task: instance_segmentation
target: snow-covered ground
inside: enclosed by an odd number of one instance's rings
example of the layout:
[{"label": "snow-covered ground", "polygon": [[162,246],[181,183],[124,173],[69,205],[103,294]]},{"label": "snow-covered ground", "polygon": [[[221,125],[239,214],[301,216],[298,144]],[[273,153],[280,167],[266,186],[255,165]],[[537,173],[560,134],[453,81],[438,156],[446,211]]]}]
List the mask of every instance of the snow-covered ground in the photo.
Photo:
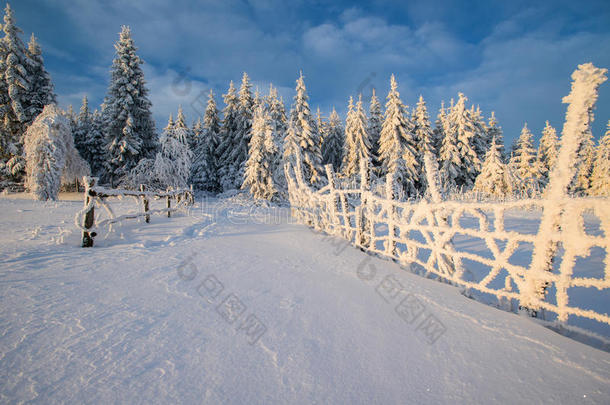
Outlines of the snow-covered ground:
[{"label": "snow-covered ground", "polygon": [[286,210],[275,210],[268,216],[226,215],[238,200],[212,202],[204,211],[217,213],[210,218],[197,205],[188,216],[180,213],[170,218],[155,216],[149,225],[133,220],[120,225],[106,238],[101,234],[90,249],[80,248],[80,235],[73,223],[74,214],[83,207],[80,195],[58,202],[41,203],[20,195],[0,196],[0,402],[47,403],[280,403],[606,403],[610,397],[610,354],[556,333],[527,318],[499,310],[464,297],[457,288],[408,273],[393,263],[367,255],[341,241],[321,235],[288,220]]}]

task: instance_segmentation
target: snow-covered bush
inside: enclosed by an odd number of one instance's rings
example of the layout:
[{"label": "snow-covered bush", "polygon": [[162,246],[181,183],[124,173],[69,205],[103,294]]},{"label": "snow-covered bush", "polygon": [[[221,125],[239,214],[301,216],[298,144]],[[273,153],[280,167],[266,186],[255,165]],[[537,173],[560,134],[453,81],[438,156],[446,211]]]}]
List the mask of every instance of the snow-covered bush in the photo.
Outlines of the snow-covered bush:
[{"label": "snow-covered bush", "polygon": [[145,158],[140,160],[138,163],[121,182],[122,186],[132,188],[137,188],[141,183],[153,189],[178,188],[187,188],[190,174],[193,154],[190,150],[188,143],[188,133],[185,127],[175,125],[170,115],[168,124],[160,138],[161,150],[154,159]]},{"label": "snow-covered bush", "polygon": [[67,160],[76,161],[74,154],[78,155],[73,146],[71,130],[69,121],[56,105],[51,104],[45,107],[42,112],[28,129],[24,139],[24,151],[26,159],[26,187],[40,200],[56,199],[60,188],[62,175],[66,165]]}]

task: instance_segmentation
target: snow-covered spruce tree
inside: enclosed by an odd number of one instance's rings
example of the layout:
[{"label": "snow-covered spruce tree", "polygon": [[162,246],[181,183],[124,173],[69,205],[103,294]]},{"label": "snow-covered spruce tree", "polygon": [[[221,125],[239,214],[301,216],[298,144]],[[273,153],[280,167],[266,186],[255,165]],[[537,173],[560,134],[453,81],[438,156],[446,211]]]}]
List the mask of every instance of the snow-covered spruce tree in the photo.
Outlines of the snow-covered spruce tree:
[{"label": "snow-covered spruce tree", "polygon": [[[595,159],[595,146],[592,133],[590,127],[585,131],[583,132],[580,145],[577,156],[577,173],[569,189],[572,194],[579,195],[586,195],[589,191],[591,183],[591,177]],[[593,121],[592,117],[590,122]]]},{"label": "snow-covered spruce tree", "polygon": [[537,155],[537,160],[539,165],[541,177],[544,184],[548,184],[548,177],[550,172],[556,161],[558,152],[558,140],[555,128],[553,128],[546,120],[546,125],[542,132],[542,136],[540,140]]},{"label": "snow-covered spruce tree", "polygon": [[56,102],[56,97],[50,75],[46,70],[44,66],[41,47],[32,33],[28,46],[29,72],[30,70],[29,78],[30,82],[29,101],[28,111],[27,115],[33,119],[40,114],[45,106]]},{"label": "snow-covered spruce tree", "polygon": [[503,197],[511,194],[513,185],[509,169],[503,161],[501,153],[500,147],[495,138],[492,138],[492,142],[484,160],[480,174],[476,178],[473,190],[484,194],[499,197]]},{"label": "snow-covered spruce tree", "polygon": [[524,195],[533,196],[542,189],[543,185],[541,178],[539,166],[536,157],[536,151],[533,146],[533,136],[526,122],[517,141],[516,146],[510,161],[509,166],[516,179],[515,191]]},{"label": "snow-covered spruce tree", "polygon": [[56,199],[61,185],[61,178],[66,162],[66,150],[65,139],[72,136],[69,122],[65,115],[58,109],[56,105],[52,104],[45,107],[43,111],[27,130],[24,139],[24,153],[27,161],[26,170],[26,187],[40,200]]},{"label": "snow-covered spruce tree", "polygon": [[[380,175],[384,177],[390,173],[396,184],[401,186],[403,193],[408,196],[416,195],[419,179],[420,169],[416,150],[417,146],[412,124],[405,115],[405,107],[401,101],[394,75],[391,75],[391,88],[388,94],[385,109],[385,115],[380,136],[379,158],[381,165]],[[395,190],[398,196],[401,190]]]},{"label": "snow-covered spruce tree", "polygon": [[230,156],[233,149],[236,148],[235,141],[236,134],[239,122],[239,102],[236,90],[231,80],[227,93],[222,96],[226,107],[223,110],[223,116],[219,144],[216,155],[217,155],[219,164],[218,169],[220,184],[224,192],[234,188],[232,180],[233,163],[230,160]]},{"label": "snow-covered spruce tree", "polygon": [[85,140],[86,142],[85,147],[87,151],[86,156],[87,156],[86,160],[90,167],[92,175],[98,177],[103,177],[104,171],[106,154],[105,151],[105,139],[103,131],[103,124],[102,113],[96,109],[91,116],[91,125],[89,133]]},{"label": "snow-covered spruce tree", "polygon": [[254,198],[261,199],[271,200],[277,192],[274,182],[273,172],[276,161],[277,149],[274,139],[273,133],[275,129],[269,112],[261,103],[255,111],[252,127],[252,135],[249,146],[249,154],[245,169],[244,182],[241,189],[247,189]]},{"label": "snow-covered spruce tree", "polygon": [[[415,137],[418,143],[417,146],[417,151],[420,167],[424,169],[424,156],[428,153],[432,156],[436,164],[437,159],[434,138],[434,133],[431,127],[426,105],[422,95],[420,95],[416,108],[413,111],[413,118]],[[420,176],[420,181],[419,188],[422,192],[425,190],[427,181],[425,176]]]},{"label": "snow-covered spruce tree", "polygon": [[129,27],[123,26],[119,39],[115,45],[116,55],[111,70],[111,79],[104,104],[104,131],[107,147],[106,180],[113,184],[131,171],[138,163],[140,159],[154,157],[158,144],[157,137],[151,111],[151,103],[148,98],[148,91],[141,66],[143,62],[136,54],[137,49],[134,44]]},{"label": "snow-covered spruce tree", "polygon": [[156,178],[162,187],[179,188],[186,188],[191,170],[192,158],[192,153],[188,145],[188,131],[184,128],[172,122],[171,114],[168,123],[160,139],[160,150],[157,154],[154,165]]},{"label": "snow-covered spruce tree", "polygon": [[321,148],[324,142],[326,134],[326,122],[319,107],[318,108],[317,106],[315,119],[316,123],[316,127],[318,130],[319,135],[320,147]]},{"label": "snow-covered spruce tree", "polygon": [[334,108],[333,109],[328,120],[325,139],[324,140],[322,148],[322,161],[324,165],[328,164],[332,164],[334,172],[339,172],[341,168],[342,157],[344,145],[345,133],[340,117]]},{"label": "snow-covered spruce tree", "polygon": [[303,168],[303,172],[305,179],[313,185],[319,184],[322,180],[323,169],[321,164],[320,137],[308,103],[308,97],[302,72],[296,82],[296,93],[290,115],[290,124],[284,144],[284,161],[288,159],[294,162],[295,156],[295,147],[299,147],[302,158]]},{"label": "snow-covered spruce tree", "polygon": [[[441,101],[441,106],[437,115],[435,122],[435,126],[433,130],[433,143],[437,157],[439,155],[441,144],[445,136],[445,132],[444,128],[446,127],[447,123],[447,117],[446,110],[444,106],[444,101]],[[440,181],[440,173],[439,175],[439,183]]]},{"label": "snow-covered spruce tree", "polygon": [[271,118],[273,120],[276,129],[275,134],[276,139],[275,140],[277,148],[281,153],[281,150],[288,126],[287,118],[284,104],[282,99],[278,97],[277,89],[272,85],[270,85],[269,93],[267,97],[266,101]]},{"label": "snow-covered spruce tree", "polygon": [[484,141],[477,129],[470,111],[464,106],[467,99],[463,93],[459,93],[459,97],[457,102],[453,107],[447,118],[450,123],[451,129],[455,134],[456,144],[460,161],[458,175],[454,182],[457,187],[462,187],[467,189],[472,187],[481,167],[481,162],[478,151],[484,150]]},{"label": "snow-covered spruce tree", "polygon": [[354,107],[353,100],[350,96],[347,118],[346,118],[344,155],[342,169],[343,175],[348,178],[356,175],[360,173],[360,166],[363,161],[369,168],[371,164],[371,141],[367,129],[367,120],[362,103],[362,96],[360,95],[358,101]]},{"label": "snow-covered spruce tree", "polygon": [[265,103],[265,99],[262,97],[258,87],[255,88],[253,99],[252,102],[252,114],[251,125],[252,125],[254,118],[254,114],[256,110],[259,106],[263,106],[265,108],[267,107]]},{"label": "snow-covered spruce tree", "polygon": [[194,134],[191,128],[189,128],[188,124],[181,105],[179,105],[178,111],[174,125],[179,130],[184,132],[187,140],[187,143],[192,152],[194,148],[195,144]]},{"label": "snow-covered spruce tree", "polygon": [[482,113],[478,104],[475,110],[474,105],[472,105],[470,113],[474,124],[475,130],[475,141],[473,145],[481,162],[485,159],[486,154],[491,144],[491,138],[489,138],[488,129],[486,124]]},{"label": "snow-covered spruce tree", "polygon": [[442,133],[444,135],[440,142],[439,155],[439,170],[441,186],[446,192],[457,186],[459,176],[462,170],[461,163],[460,154],[458,149],[457,132],[453,130],[446,114],[443,118],[439,118],[441,126],[439,129],[439,134]]},{"label": "snow-covered spruce tree", "polygon": [[278,97],[277,90],[270,84],[269,94],[266,98],[266,102],[272,125],[275,129],[274,134],[274,141],[276,148],[275,160],[273,166],[273,176],[279,199],[287,199],[287,183],[282,162],[283,160],[283,142],[287,132],[288,124],[284,104],[282,99]]},{"label": "snow-covered spruce tree", "polygon": [[376,95],[376,91],[373,87],[369,108],[369,114],[367,131],[368,131],[371,141],[371,152],[373,165],[376,169],[380,166],[379,157],[379,143],[383,120],[383,115],[380,101]]},{"label": "snow-covered spruce tree", "polygon": [[492,110],[487,126],[487,138],[491,140],[495,138],[496,142],[499,147],[501,157],[503,162],[506,162],[506,159],[504,147],[503,133],[502,129],[498,124],[498,122],[495,116],[495,112]]},{"label": "snow-covered spruce tree", "polygon": [[591,179],[591,187],[589,191],[590,194],[596,196],[605,196],[610,197],[610,120],[607,125],[607,129],[605,135],[601,138],[597,147],[595,161]]},{"label": "snow-covered spruce tree", "polygon": [[221,191],[218,174],[218,159],[216,153],[218,148],[221,125],[214,93],[211,89],[210,91],[205,112],[203,124],[199,119],[195,127],[194,132],[200,135],[196,137],[197,143],[194,151],[195,159],[192,168],[192,180],[194,188],[215,192]]},{"label": "snow-covered spruce tree", "polygon": [[21,141],[27,127],[35,117],[31,115],[30,104],[31,93],[30,72],[31,66],[25,46],[20,36],[22,31],[16,25],[11,6],[7,3],[5,10],[3,30],[4,36],[1,41],[2,51],[0,65],[1,87],[0,123],[2,131],[2,155],[6,158],[21,154]]},{"label": "snow-covered spruce tree", "polygon": [[88,148],[88,144],[87,139],[90,135],[92,126],[92,115],[89,110],[88,101],[87,96],[84,96],[82,102],[81,109],[76,119],[75,126],[73,133],[74,140],[74,144],[79,153],[87,162],[91,161],[90,151]]},{"label": "snow-covered spruce tree", "polygon": [[235,147],[231,152],[229,159],[232,169],[230,173],[231,188],[239,189],[243,182],[245,167],[245,163],[248,157],[248,147],[251,135],[251,131],[254,99],[253,99],[250,80],[248,75],[244,72],[238,98],[239,102],[239,109],[237,127],[235,134]]},{"label": "snow-covered spruce tree", "polygon": [[426,105],[422,95],[421,95],[414,111],[415,136],[418,141],[418,152],[421,157],[421,161],[423,164],[423,157],[426,152],[430,152],[436,159],[436,152],[434,146],[434,135],[432,130]]}]

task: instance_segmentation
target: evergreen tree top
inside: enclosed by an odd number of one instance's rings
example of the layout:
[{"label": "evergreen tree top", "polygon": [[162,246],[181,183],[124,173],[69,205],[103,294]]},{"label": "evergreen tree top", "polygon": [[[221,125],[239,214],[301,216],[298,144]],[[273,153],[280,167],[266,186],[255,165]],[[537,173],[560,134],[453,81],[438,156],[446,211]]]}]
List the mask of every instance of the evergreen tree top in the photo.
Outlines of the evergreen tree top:
[{"label": "evergreen tree top", "polygon": [[3,32],[8,36],[11,36],[19,40],[19,35],[22,31],[16,24],[13,13],[12,9],[8,2],[5,7]]},{"label": "evergreen tree top", "polygon": [[173,118],[173,116],[171,112],[168,119],[168,122],[165,128],[164,129],[165,132],[167,132],[173,129],[175,125]]},{"label": "evergreen tree top", "polygon": [[89,116],[90,113],[88,103],[88,99],[86,95],[85,95],[82,100],[82,103],[79,116],[79,120],[81,120],[82,117],[86,117]]},{"label": "evergreen tree top", "polygon": [[28,43],[28,52],[33,56],[39,56],[43,53],[42,52],[41,48],[33,32]]},{"label": "evergreen tree top", "polygon": [[248,74],[244,71],[242,78],[241,86],[239,92],[239,99],[242,109],[252,109],[253,104],[254,102],[252,94],[252,85],[249,78]]},{"label": "evergreen tree top", "polygon": [[226,94],[223,94],[223,99],[227,109],[230,106],[235,107],[232,105],[237,104],[237,93],[233,81],[230,81],[229,87]]},{"label": "evergreen tree top", "polygon": [[184,115],[182,106],[180,104],[179,106],[176,121],[174,125],[178,128],[187,128],[186,119]]}]

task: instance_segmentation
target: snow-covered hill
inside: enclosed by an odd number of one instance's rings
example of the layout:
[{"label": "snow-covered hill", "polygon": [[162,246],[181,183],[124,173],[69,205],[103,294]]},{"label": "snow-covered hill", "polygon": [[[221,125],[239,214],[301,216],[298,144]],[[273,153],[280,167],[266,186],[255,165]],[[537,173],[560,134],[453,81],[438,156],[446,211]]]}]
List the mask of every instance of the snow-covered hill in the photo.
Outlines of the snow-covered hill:
[{"label": "snow-covered hill", "polygon": [[217,200],[206,211],[220,214],[212,219],[196,206],[188,216],[154,217],[149,225],[135,221],[122,224],[105,239],[100,234],[93,249],[79,248],[80,236],[72,221],[83,202],[77,200],[43,203],[20,197],[0,197],[0,402],[46,403],[306,403],[605,403],[610,396],[610,354],[560,335],[527,318],[498,310],[462,296],[457,288],[407,273],[391,262],[373,258],[337,239],[328,238],[287,220],[287,211],[274,210],[270,216],[225,215],[233,206]]}]

